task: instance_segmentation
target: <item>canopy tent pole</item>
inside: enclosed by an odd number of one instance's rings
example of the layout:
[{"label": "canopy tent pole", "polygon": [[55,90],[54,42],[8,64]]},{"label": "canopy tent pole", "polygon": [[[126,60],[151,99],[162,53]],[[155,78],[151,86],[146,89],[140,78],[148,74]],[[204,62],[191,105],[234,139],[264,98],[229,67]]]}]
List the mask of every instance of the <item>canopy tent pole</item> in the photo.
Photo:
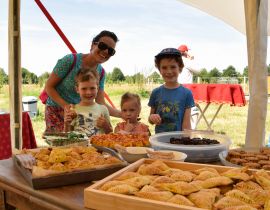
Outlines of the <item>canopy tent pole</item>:
[{"label": "canopy tent pole", "polygon": [[266,64],[267,46],[267,30],[268,8],[268,0],[245,0],[244,3],[246,22],[247,47],[248,53],[248,68],[249,86],[250,98],[249,102],[247,124],[246,131],[245,148],[249,150],[259,150],[259,148],[265,144],[265,126],[267,111],[267,68]]},{"label": "canopy tent pole", "polygon": [[22,97],[21,90],[22,81],[21,62],[21,49],[20,26],[20,0],[9,0],[9,17],[8,21],[9,27],[8,34],[9,62],[8,66],[9,72],[9,93],[10,115],[10,122],[11,142],[12,148],[22,149],[22,105],[21,101]]}]

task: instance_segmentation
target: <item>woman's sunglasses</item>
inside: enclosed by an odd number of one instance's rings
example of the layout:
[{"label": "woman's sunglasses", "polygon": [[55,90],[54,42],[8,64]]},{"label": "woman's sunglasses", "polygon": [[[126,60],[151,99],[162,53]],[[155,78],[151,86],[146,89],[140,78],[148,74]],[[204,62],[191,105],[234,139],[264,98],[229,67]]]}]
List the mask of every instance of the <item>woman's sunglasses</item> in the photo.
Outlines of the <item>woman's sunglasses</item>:
[{"label": "woman's sunglasses", "polygon": [[111,46],[110,48],[106,43],[102,42],[96,42],[93,44],[97,44],[98,48],[101,50],[108,50],[108,54],[111,56],[113,56],[115,53],[116,52],[115,49],[114,50]]}]

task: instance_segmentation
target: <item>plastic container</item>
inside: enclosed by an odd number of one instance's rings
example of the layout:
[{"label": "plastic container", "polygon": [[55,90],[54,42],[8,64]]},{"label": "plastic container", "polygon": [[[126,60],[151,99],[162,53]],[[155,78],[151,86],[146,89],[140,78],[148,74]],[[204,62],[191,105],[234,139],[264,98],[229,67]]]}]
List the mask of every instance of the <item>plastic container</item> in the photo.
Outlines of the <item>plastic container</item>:
[{"label": "plastic container", "polygon": [[37,115],[37,98],[33,96],[26,96],[22,98],[23,107],[23,111],[25,111],[29,112],[29,114],[31,118]]},{"label": "plastic container", "polygon": [[[231,140],[226,135],[218,134],[213,132],[201,131],[178,131],[176,132],[169,132],[161,133],[154,135],[150,137],[150,142],[154,150],[173,150],[182,152],[187,154],[186,162],[196,162],[203,163],[219,161],[219,152],[228,150],[231,144]],[[219,141],[221,144],[203,145],[189,145],[171,144],[170,141],[171,137],[179,138],[183,137],[198,138],[206,138]]]}]

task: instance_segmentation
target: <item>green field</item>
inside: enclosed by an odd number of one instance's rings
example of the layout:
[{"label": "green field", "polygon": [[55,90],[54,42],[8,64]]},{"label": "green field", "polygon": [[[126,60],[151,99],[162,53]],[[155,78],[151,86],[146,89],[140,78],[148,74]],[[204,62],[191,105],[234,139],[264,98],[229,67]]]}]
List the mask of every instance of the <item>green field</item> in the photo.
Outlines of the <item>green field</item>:
[{"label": "green field", "polygon": [[[246,124],[247,119],[248,105],[241,107],[236,107],[227,105],[223,105],[212,127],[216,132],[220,132],[225,133],[231,138],[233,143],[233,147],[243,146],[245,142]],[[123,93],[127,91],[137,93],[145,97],[141,97],[142,103],[141,121],[147,124],[147,120],[149,113],[149,107],[147,106],[148,100],[147,93],[151,91],[155,87],[151,85],[136,85],[124,84],[112,85],[106,84],[106,91],[110,98],[117,108],[118,106],[119,108],[120,98]],[[43,131],[45,127],[44,118],[44,105],[38,100],[38,116],[32,119],[32,122],[36,138],[38,142],[38,145],[45,145],[41,137]],[[4,86],[0,91],[0,110],[4,111],[9,112],[9,95],[8,86]],[[22,94],[24,96],[34,96],[38,97],[41,89],[38,85],[23,85]],[[270,134],[270,104],[268,103],[267,111],[266,132],[266,140]],[[211,119],[215,112],[219,105],[211,104],[206,114],[207,119]],[[197,129],[201,129],[205,130],[207,127],[204,121],[202,119],[199,124]],[[111,118],[113,126],[121,120],[113,117]],[[154,127],[150,124],[150,128],[152,135]],[[202,108],[204,105],[202,103]]]}]

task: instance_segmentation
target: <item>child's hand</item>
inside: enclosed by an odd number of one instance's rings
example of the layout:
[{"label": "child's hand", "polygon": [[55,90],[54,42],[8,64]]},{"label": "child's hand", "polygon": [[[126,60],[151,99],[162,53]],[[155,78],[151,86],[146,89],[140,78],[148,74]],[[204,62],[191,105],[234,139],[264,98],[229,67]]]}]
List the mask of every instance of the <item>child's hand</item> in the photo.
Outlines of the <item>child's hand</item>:
[{"label": "child's hand", "polygon": [[96,124],[96,125],[99,129],[100,128],[104,129],[105,133],[109,133],[112,132],[112,128],[110,122],[102,115],[97,119]]},{"label": "child's hand", "polygon": [[151,122],[156,125],[157,125],[161,124],[162,120],[159,114],[151,114],[149,117],[150,122]]},{"label": "child's hand", "polygon": [[66,105],[64,109],[64,122],[71,122],[77,115],[77,114],[74,108],[75,108],[73,104],[68,104],[70,105]]}]

